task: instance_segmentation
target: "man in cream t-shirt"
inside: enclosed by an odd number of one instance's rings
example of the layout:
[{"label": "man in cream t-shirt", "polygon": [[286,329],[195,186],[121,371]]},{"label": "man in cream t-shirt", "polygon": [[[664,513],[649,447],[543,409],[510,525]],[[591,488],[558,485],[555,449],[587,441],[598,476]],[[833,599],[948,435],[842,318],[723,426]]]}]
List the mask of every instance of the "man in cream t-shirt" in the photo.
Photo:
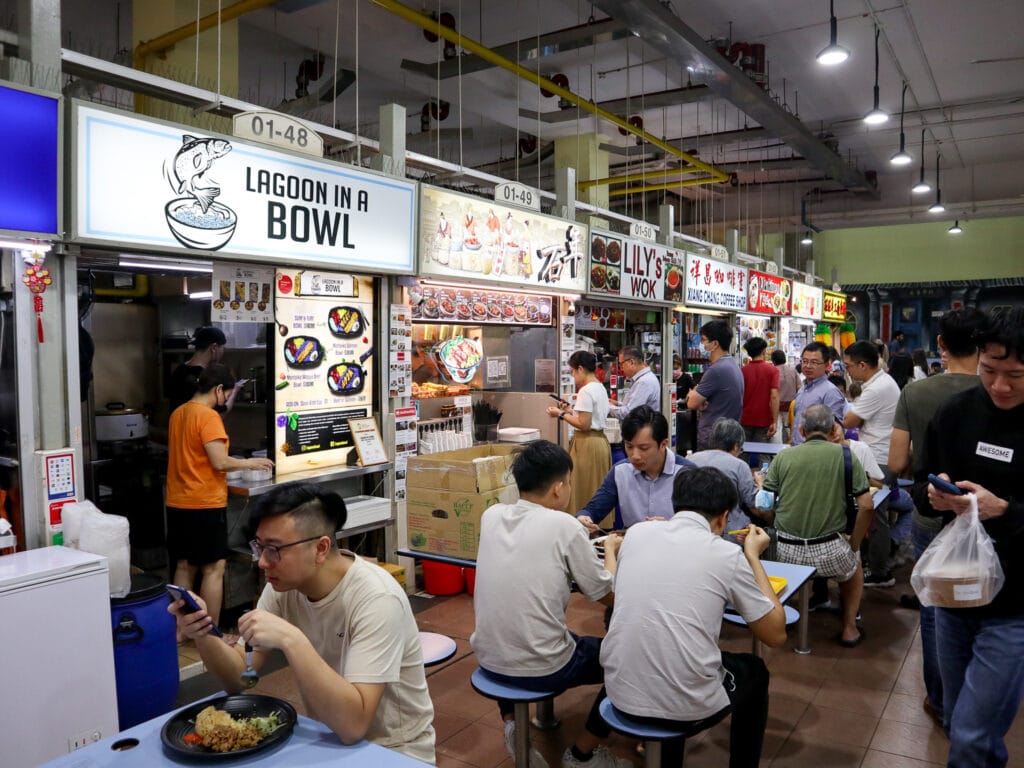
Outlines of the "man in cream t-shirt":
[{"label": "man in cream t-shirt", "polygon": [[[249,518],[256,534],[250,545],[268,582],[255,610],[240,617],[239,630],[243,640],[254,647],[253,665],[258,671],[272,649],[280,649],[290,665],[308,714],[328,726],[345,745],[365,739],[428,763],[435,763],[433,708],[426,683],[418,630],[404,591],[386,571],[336,547],[335,532],[344,526],[347,515],[341,496],[310,483],[288,483],[258,497]],[[183,615],[181,600],[170,606],[184,635],[194,640],[206,667],[230,693],[240,691],[240,676],[246,665],[241,643],[233,648],[209,633],[209,617],[205,610]]]},{"label": "man in cream t-shirt", "polygon": [[[495,504],[482,515],[474,598],[476,626],[470,642],[482,670],[496,682],[536,691],[561,691],[581,685],[602,684],[604,676],[599,660],[601,637],[573,635],[566,625],[566,611],[573,582],[588,599],[610,605],[616,553],[621,537],[609,536],[605,543],[605,564],[598,559],[586,529],[564,510],[571,496],[572,461],[565,449],[540,439],[526,445],[515,458],[512,469],[521,497],[515,504]],[[611,733],[597,710],[603,691],[594,700],[583,730],[562,756],[562,768],[632,768],[629,762],[613,756],[602,743]],[[514,755],[515,731],[512,701],[498,701],[504,723],[506,747]],[[546,761],[534,748],[529,755],[530,768],[544,768]]]}]

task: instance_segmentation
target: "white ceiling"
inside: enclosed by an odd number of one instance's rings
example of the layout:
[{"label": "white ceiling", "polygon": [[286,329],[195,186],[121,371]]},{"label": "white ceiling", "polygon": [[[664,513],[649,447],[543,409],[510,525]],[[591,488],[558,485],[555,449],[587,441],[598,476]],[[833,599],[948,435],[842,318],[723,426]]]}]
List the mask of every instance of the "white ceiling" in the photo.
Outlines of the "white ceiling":
[{"label": "white ceiling", "polygon": [[[813,56],[829,41],[828,1],[822,0],[670,0],[671,11],[704,39],[729,37],[738,41],[765,45],[772,94],[814,132],[828,131],[838,139],[840,155],[861,170],[878,172],[879,199],[844,194],[817,169],[788,161],[794,151],[763,135],[740,144],[717,141],[711,134],[757,125],[722,98],[645,110],[643,94],[686,86],[689,76],[680,61],[668,60],[651,41],[631,37],[522,62],[546,76],[565,72],[575,93],[598,102],[630,97],[629,115],[642,113],[647,131],[670,140],[686,137],[681,149],[699,148],[701,159],[730,167],[747,160],[738,188],[688,188],[686,197],[721,202],[683,210],[683,218],[705,225],[767,219],[766,228],[800,229],[800,203],[806,199],[813,222],[823,227],[929,220],[924,210],[935,195],[912,196],[908,190],[919,174],[921,129],[926,133],[926,176],[934,184],[936,147],[942,152],[942,195],[951,219],[1024,213],[1024,4],[1018,0],[835,0],[839,42],[853,52],[848,62],[830,69],[816,63]],[[431,97],[448,100],[451,107],[444,138],[410,139],[410,148],[492,172],[497,160],[514,158],[517,135],[540,134],[542,144],[557,137],[598,131],[620,146],[635,145],[610,125],[584,115],[578,122],[546,123],[520,116],[520,111],[557,111],[557,99],[543,99],[534,86],[495,68],[441,81],[400,68],[403,58],[433,64],[440,59],[440,44],[428,43],[420,29],[363,0],[286,0],[282,4],[247,14],[240,20],[239,98],[271,107],[292,96],[298,63],[318,50],[326,55],[325,80],[339,65],[357,72],[356,83],[333,103],[303,115],[310,119],[376,137],[379,105],[394,101],[407,107],[409,134],[420,133],[420,110]],[[453,13],[463,34],[493,47],[607,16],[584,0],[426,0],[409,6]],[[126,2],[63,0],[65,45],[94,53],[113,48],[114,25],[95,10],[102,3],[127,18]],[[874,25],[880,28],[880,102],[893,116],[885,125],[869,128],[860,120],[872,105]],[[899,144],[900,89],[907,82],[905,136],[914,163],[899,170],[888,163]],[[537,166],[523,162],[518,173],[526,183],[538,183]],[[553,187],[552,160],[540,168],[539,185]],[[13,15],[14,0],[0,0],[0,21]],[[647,203],[678,200],[674,192],[658,192]],[[768,160],[786,169],[761,172],[759,162]],[[612,163],[625,163],[625,156],[612,155]],[[515,177],[514,163],[501,173]]]}]

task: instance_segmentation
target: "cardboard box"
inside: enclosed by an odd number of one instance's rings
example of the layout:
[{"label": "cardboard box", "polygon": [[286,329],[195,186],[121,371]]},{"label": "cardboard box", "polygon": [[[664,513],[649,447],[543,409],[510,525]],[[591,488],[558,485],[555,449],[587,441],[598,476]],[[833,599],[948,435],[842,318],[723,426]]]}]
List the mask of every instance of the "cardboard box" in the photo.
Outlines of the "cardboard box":
[{"label": "cardboard box", "polygon": [[454,491],[412,486],[408,488],[406,502],[409,543],[411,549],[454,557],[475,560],[479,544],[481,516],[486,509],[496,503],[512,503],[519,499],[518,488],[513,484],[491,488],[480,493],[473,491]]},{"label": "cardboard box", "polygon": [[511,474],[513,454],[517,447],[513,445],[484,445],[478,447],[454,450],[436,454],[409,458],[407,469],[407,488],[411,496],[413,487],[439,490],[478,493],[482,493],[514,484]]},{"label": "cardboard box", "polygon": [[406,569],[402,566],[386,562],[379,562],[376,557],[360,555],[361,559],[379,566],[393,576],[404,589],[405,585],[405,577]]}]

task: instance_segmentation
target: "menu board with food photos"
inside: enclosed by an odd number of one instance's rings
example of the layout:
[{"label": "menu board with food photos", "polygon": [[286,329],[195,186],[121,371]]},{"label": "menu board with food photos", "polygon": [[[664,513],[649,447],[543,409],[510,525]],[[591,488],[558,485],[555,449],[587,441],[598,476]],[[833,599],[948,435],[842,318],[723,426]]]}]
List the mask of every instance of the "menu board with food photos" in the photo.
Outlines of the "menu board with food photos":
[{"label": "menu board with food photos", "polygon": [[273,315],[272,289],[274,278],[274,270],[270,268],[215,262],[212,275],[211,321],[216,323],[231,322],[244,322],[263,323],[272,322]]},{"label": "menu board with food photos", "polygon": [[827,290],[823,291],[822,308],[822,319],[826,321],[842,323],[846,321],[847,296],[841,293]]},{"label": "menu board with food photos", "polygon": [[506,207],[489,200],[421,185],[419,241],[419,275],[467,279],[511,284],[521,287],[543,288],[582,293],[586,285],[584,245],[589,233],[585,225],[515,207]]},{"label": "menu board with food photos", "polygon": [[791,313],[795,317],[816,320],[822,319],[822,289],[817,287],[802,283],[794,282]]},{"label": "menu board with food photos", "polygon": [[422,300],[412,307],[412,319],[416,322],[444,322],[530,326],[548,326],[552,324],[553,308],[553,298],[549,296],[484,290],[470,287],[438,286],[423,286],[421,290]]},{"label": "menu board with food photos", "polygon": [[687,253],[687,270],[685,292],[685,304],[694,307],[706,307],[734,311],[746,311],[748,305],[747,282],[747,268],[719,261],[691,253]]},{"label": "menu board with food photos", "polygon": [[368,416],[372,405],[374,378],[374,352],[370,324],[373,313],[373,281],[369,278],[310,270],[277,270],[275,284],[275,322],[277,333],[274,337],[275,435],[277,474],[348,463],[353,446],[349,420]]},{"label": "menu board with food photos", "polygon": [[676,304],[682,301],[685,272],[685,253],[662,245],[629,238],[611,232],[593,230],[590,244],[590,267],[588,273],[588,295],[607,296],[644,303],[657,302]]},{"label": "menu board with food photos", "polygon": [[575,330],[586,331],[600,330],[605,331],[625,331],[625,309],[598,305],[584,302],[579,302],[575,316]]},{"label": "menu board with food photos", "polygon": [[775,275],[750,269],[748,279],[748,302],[747,311],[763,314],[778,315],[786,315],[790,313],[793,283],[785,278]]}]

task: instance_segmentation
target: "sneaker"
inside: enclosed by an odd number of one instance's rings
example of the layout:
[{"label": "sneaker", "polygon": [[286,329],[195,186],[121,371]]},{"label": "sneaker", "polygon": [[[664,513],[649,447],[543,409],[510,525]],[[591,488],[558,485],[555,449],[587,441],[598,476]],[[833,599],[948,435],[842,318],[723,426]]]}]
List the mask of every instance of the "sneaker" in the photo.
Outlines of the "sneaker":
[{"label": "sneaker", "polygon": [[890,571],[877,574],[872,573],[864,576],[864,588],[889,588],[895,586],[895,580]]},{"label": "sneaker", "polygon": [[634,768],[631,760],[614,756],[606,746],[600,744],[594,750],[590,759],[586,761],[577,760],[572,753],[571,747],[567,748],[562,757],[562,768]]},{"label": "sneaker", "polygon": [[[504,738],[506,749],[511,756],[515,759],[515,742],[516,724],[514,719],[504,722]],[[548,768],[548,764],[542,755],[531,744],[529,752],[529,768]]]}]

